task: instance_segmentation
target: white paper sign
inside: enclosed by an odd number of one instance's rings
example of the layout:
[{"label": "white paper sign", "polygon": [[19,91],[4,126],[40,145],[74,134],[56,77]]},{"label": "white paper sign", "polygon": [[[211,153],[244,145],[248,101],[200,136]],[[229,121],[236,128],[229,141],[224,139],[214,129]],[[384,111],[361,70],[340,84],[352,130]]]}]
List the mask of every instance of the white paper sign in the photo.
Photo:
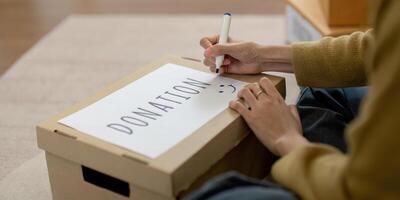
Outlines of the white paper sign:
[{"label": "white paper sign", "polygon": [[236,98],[237,92],[247,83],[219,76],[212,73],[208,73],[173,64],[166,64],[149,74],[131,83],[83,109],[60,120],[60,123],[113,144],[118,145],[151,158],[155,158],[166,151],[191,134],[222,111],[228,107],[228,102]]}]

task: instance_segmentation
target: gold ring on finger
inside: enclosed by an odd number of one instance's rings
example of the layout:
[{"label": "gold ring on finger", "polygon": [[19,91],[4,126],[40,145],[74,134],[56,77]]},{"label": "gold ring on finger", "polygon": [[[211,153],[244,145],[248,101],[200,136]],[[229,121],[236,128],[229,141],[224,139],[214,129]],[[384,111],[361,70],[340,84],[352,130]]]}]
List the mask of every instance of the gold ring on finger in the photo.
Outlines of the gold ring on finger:
[{"label": "gold ring on finger", "polygon": [[256,95],[255,96],[257,100],[259,96],[264,93],[261,89],[260,91],[256,93]]}]

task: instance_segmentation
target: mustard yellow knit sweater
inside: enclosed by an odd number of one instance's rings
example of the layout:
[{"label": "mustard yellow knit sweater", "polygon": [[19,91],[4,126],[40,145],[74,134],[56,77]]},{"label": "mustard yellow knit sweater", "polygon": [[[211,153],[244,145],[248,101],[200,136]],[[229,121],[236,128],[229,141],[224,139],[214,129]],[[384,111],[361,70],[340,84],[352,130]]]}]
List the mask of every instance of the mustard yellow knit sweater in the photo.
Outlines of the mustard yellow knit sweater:
[{"label": "mustard yellow knit sweater", "polygon": [[337,38],[328,37],[316,42],[299,43],[293,45],[294,70],[299,85],[318,87],[340,87],[369,85],[369,92],[362,105],[359,115],[346,130],[346,135],[349,151],[345,155],[333,147],[321,144],[310,144],[296,149],[276,162],[273,167],[272,174],[276,181],[298,193],[302,199],[338,200],[347,199],[380,199],[385,200],[400,199],[400,0],[371,0],[371,7],[375,10],[372,17],[374,30],[365,33],[359,32],[350,35]]}]

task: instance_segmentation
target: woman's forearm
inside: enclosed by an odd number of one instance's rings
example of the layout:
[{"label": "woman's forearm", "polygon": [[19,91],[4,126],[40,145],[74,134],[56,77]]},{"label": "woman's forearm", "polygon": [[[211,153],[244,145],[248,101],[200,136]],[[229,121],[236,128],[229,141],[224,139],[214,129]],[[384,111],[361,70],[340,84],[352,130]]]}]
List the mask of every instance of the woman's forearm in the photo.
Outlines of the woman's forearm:
[{"label": "woman's forearm", "polygon": [[258,59],[263,71],[271,71],[286,72],[293,73],[292,58],[292,47],[289,45],[281,45],[273,46],[263,45],[259,45],[258,48]]}]

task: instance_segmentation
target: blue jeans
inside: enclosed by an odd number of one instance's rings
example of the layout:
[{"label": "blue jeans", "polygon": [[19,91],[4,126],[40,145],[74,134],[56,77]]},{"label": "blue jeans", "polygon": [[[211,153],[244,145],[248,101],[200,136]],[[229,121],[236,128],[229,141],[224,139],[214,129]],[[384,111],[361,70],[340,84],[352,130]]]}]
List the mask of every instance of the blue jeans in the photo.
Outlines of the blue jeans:
[{"label": "blue jeans", "polygon": [[299,200],[294,194],[278,185],[267,181],[262,181],[248,177],[242,175],[236,172],[228,172],[209,181],[197,191],[188,195],[183,199],[188,200],[201,200],[205,199],[210,200],[249,200],[247,199],[256,200],[266,199],[283,200]]},{"label": "blue jeans", "polygon": [[345,127],[358,115],[360,105],[363,98],[367,92],[367,87],[337,88],[327,89],[306,87],[301,89],[297,104],[297,108],[300,116],[303,129],[303,135],[310,141],[316,143],[325,143],[334,146],[343,152],[347,152],[347,147],[344,134]]},{"label": "blue jeans", "polygon": [[[317,143],[323,143],[334,146],[344,152],[348,151],[344,136],[344,128],[357,116],[360,104],[367,91],[367,87],[343,88],[336,88],[328,89],[307,87],[301,89],[297,105],[303,128],[303,134],[309,141]],[[204,199],[213,200],[239,200],[243,199],[254,200],[262,199],[285,200],[297,200],[300,198],[296,194],[274,183],[253,179],[234,172],[228,172],[211,180],[198,190],[188,195],[183,199],[192,200],[200,200]]]}]

